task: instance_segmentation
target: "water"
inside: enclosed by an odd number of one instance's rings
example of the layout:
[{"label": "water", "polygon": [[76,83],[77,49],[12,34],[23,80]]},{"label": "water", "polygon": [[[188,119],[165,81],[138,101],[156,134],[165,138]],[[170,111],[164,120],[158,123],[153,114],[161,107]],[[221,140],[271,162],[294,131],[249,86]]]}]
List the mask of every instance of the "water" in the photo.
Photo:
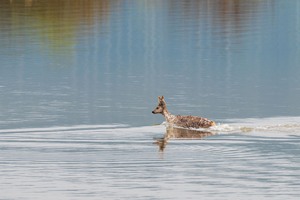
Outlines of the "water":
[{"label": "water", "polygon": [[[300,151],[299,144],[300,140],[299,131],[299,126],[281,132],[267,128],[267,124],[273,119],[269,119],[263,122],[266,130],[262,132],[255,132],[239,133],[240,127],[245,125],[241,122],[228,124],[227,129],[205,139],[201,140],[170,140],[164,152],[160,152],[152,143],[152,137],[161,135],[165,128],[164,126],[129,127],[123,125],[105,126],[84,126],[5,130],[1,130],[1,168],[0,172],[1,180],[2,199],[66,199],[121,199],[125,198],[148,199],[181,199],[185,198],[196,199],[200,197],[207,199],[251,199],[256,198],[265,199],[297,199],[299,195],[300,161],[299,155]],[[248,120],[244,120],[249,124]]]},{"label": "water", "polygon": [[[37,0],[15,1],[0,1],[0,171],[0,199],[187,199],[296,199],[300,194],[300,142],[300,78],[300,2],[296,0],[284,1],[276,0],[254,1],[104,1],[41,1]],[[164,95],[169,109],[174,114],[188,114],[204,116],[217,121],[218,126],[208,130],[214,134],[201,139],[170,139],[162,153],[153,142],[164,135],[165,129],[162,117],[151,114],[159,95]]]}]

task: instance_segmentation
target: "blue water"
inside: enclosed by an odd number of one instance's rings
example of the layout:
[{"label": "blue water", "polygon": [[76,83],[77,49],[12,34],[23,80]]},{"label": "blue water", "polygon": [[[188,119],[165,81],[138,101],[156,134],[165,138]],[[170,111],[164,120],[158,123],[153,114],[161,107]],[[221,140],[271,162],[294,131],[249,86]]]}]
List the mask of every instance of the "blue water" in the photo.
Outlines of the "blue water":
[{"label": "blue water", "polygon": [[[300,2],[296,0],[230,1],[203,0],[199,1],[122,1],[94,0],[83,2],[78,0],[46,1],[35,0],[13,1],[0,1],[0,179],[1,199],[186,199],[295,199],[299,196],[300,160],[300,113]],[[164,152],[159,152],[152,138],[164,136],[165,130],[162,117],[151,113],[160,95],[164,95],[170,112],[174,114],[203,116],[215,120],[218,124],[212,135],[201,140],[169,140]]]}]

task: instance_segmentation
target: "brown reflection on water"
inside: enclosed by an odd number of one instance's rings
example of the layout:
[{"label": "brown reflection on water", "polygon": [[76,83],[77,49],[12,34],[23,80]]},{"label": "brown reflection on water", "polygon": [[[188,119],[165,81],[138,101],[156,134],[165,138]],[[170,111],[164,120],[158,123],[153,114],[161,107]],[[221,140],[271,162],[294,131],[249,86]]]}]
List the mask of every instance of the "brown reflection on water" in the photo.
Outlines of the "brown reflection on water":
[{"label": "brown reflection on water", "polygon": [[246,31],[250,28],[249,24],[253,21],[259,17],[263,14],[263,7],[267,5],[266,2],[268,1],[254,1],[232,0],[220,0],[218,4],[213,4],[212,9],[214,18],[213,19],[213,23],[220,28],[220,34],[225,34],[231,31],[235,36],[239,36],[242,33]]},{"label": "brown reflection on water", "polygon": [[[266,13],[266,11],[272,10],[273,2],[268,0],[264,1],[255,1],[233,0],[184,0],[179,2],[170,0],[169,3],[170,13],[177,14],[180,10],[182,16],[178,17],[172,15],[172,19],[177,20],[182,17],[184,23],[183,26],[188,25],[192,21],[195,26],[195,30],[202,32],[207,29],[215,36],[224,38],[230,37],[239,42],[238,39],[241,35],[249,32],[253,32],[253,27],[256,27],[254,23],[260,20],[256,20]],[[270,8],[272,9],[265,9]]]},{"label": "brown reflection on water", "polygon": [[158,145],[159,149],[159,151],[164,151],[169,140],[170,139],[202,139],[206,137],[214,135],[214,133],[207,131],[194,130],[190,129],[167,126],[165,135],[161,138],[156,139],[156,140],[154,143]]},{"label": "brown reflection on water", "polygon": [[111,7],[111,1],[107,0],[101,0],[97,1],[93,0],[53,0],[49,1],[39,0],[9,0],[5,1],[0,1],[0,25],[1,31],[7,31],[7,37],[13,41],[18,37],[21,40],[28,40],[28,37],[37,39],[40,41],[34,41],[46,46],[45,50],[49,48],[53,51],[62,51],[58,53],[71,50],[76,43],[75,39],[79,31],[87,31],[93,28],[95,21],[102,23],[108,20]]}]

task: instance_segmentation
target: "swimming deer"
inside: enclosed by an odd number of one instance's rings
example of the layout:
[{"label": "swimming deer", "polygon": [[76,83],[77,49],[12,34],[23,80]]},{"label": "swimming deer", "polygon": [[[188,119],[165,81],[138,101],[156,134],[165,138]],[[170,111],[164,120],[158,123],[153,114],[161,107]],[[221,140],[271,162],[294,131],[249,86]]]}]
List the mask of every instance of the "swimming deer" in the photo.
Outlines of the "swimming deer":
[{"label": "swimming deer", "polygon": [[169,112],[168,112],[165,100],[164,101],[164,96],[160,96],[162,97],[158,97],[158,106],[151,112],[154,114],[162,114],[165,118],[168,124],[177,126],[185,128],[208,128],[212,126],[215,126],[216,124],[215,122],[206,118],[195,116],[189,116],[173,115]]}]

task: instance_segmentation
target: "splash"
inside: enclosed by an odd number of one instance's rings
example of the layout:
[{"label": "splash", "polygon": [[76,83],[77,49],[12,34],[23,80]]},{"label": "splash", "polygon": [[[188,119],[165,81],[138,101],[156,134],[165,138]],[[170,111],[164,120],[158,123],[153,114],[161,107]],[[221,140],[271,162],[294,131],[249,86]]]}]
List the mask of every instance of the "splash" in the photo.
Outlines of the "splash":
[{"label": "splash", "polygon": [[237,133],[260,132],[270,132],[293,133],[300,133],[300,117],[274,117],[272,118],[253,118],[239,119],[235,119],[225,120],[225,123],[219,123],[215,126],[208,129],[209,130],[216,133]]}]

